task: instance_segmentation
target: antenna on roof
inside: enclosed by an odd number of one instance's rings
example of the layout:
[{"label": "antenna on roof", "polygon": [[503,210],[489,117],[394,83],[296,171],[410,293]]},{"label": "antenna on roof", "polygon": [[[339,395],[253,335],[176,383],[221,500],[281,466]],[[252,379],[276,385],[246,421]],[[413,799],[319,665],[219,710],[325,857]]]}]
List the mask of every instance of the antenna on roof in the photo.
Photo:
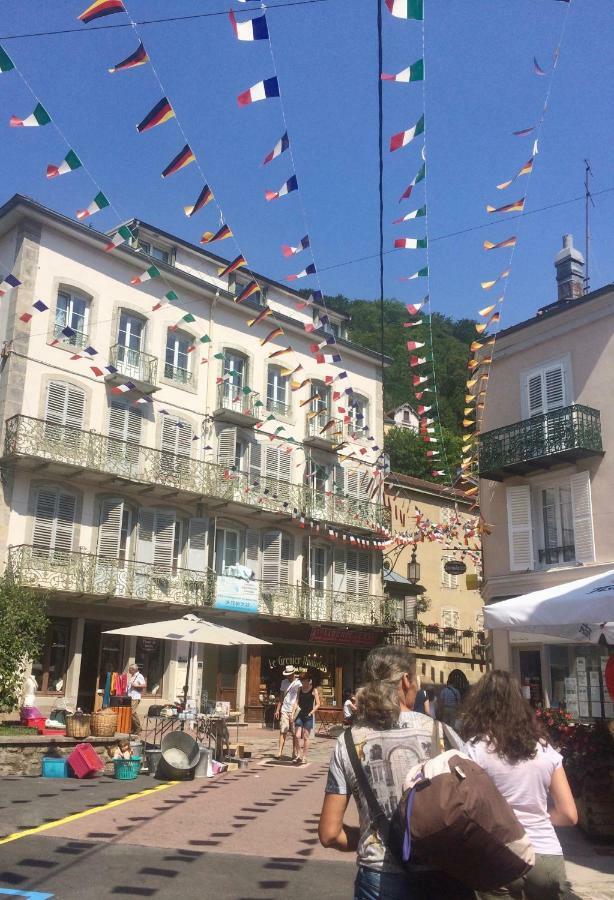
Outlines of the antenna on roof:
[{"label": "antenna on roof", "polygon": [[589,217],[589,201],[593,206],[595,205],[589,188],[589,176],[593,176],[589,160],[585,159],[585,180],[584,184],[585,190],[585,266],[584,289],[585,294],[589,293],[590,287],[589,264],[589,248],[590,240]]}]

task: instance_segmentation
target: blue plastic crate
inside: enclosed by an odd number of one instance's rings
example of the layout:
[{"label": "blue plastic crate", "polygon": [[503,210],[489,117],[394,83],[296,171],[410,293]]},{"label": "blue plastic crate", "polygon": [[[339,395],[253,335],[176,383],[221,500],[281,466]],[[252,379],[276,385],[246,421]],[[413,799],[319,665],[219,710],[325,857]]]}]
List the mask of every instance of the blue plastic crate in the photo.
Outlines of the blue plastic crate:
[{"label": "blue plastic crate", "polygon": [[65,778],[70,776],[70,771],[68,765],[67,759],[57,757],[44,757],[42,761],[42,776],[46,778]]}]

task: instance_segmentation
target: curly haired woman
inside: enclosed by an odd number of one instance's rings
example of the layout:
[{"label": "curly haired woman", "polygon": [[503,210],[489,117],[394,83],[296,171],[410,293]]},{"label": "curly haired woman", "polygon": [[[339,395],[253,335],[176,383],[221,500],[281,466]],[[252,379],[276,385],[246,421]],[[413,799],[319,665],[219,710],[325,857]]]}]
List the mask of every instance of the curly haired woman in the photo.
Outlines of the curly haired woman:
[{"label": "curly haired woman", "polygon": [[528,703],[522,696],[519,683],[508,672],[495,670],[484,675],[465,699],[461,719],[461,735],[468,741],[467,752],[491,777],[501,794],[505,797],[528,834],[536,854],[536,865],[523,878],[503,889],[477,894],[480,900],[560,900],[569,896],[563,854],[554,826],[571,826],[577,823],[576,806],[563,768],[561,755],[550,746]]}]

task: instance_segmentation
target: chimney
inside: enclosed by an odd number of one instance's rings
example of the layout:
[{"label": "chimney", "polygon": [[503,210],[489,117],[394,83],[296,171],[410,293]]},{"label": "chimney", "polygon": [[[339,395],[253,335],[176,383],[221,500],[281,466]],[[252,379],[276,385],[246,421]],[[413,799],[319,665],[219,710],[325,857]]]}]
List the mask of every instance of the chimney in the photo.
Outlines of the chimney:
[{"label": "chimney", "polygon": [[555,257],[555,264],[558,295],[558,302],[566,302],[581,297],[584,293],[584,275],[585,263],[583,255],[573,245],[573,237],[570,233],[563,236],[563,247]]}]

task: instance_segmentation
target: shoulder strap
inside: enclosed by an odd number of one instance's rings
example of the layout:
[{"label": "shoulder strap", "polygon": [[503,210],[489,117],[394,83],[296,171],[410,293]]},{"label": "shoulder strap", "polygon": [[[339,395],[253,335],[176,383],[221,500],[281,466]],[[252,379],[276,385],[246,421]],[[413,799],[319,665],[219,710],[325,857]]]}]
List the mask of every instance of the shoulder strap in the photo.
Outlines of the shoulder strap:
[{"label": "shoulder strap", "polygon": [[389,820],[379,803],[370,785],[363,767],[358,757],[352,736],[352,728],[347,728],[344,735],[345,744],[350,762],[358,783],[359,788],[367,803],[373,829],[379,834],[383,842],[387,845],[390,828]]}]

